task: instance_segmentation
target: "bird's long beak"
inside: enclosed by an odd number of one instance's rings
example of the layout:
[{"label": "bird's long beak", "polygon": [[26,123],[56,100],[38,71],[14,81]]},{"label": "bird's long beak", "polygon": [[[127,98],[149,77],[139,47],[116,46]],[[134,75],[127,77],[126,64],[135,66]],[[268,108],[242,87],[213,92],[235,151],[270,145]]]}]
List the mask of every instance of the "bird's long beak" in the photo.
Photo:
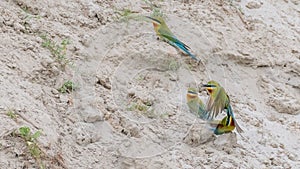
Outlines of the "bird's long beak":
[{"label": "bird's long beak", "polygon": [[162,23],[158,20],[149,16],[144,16],[149,19],[150,19],[158,24],[160,24]]}]

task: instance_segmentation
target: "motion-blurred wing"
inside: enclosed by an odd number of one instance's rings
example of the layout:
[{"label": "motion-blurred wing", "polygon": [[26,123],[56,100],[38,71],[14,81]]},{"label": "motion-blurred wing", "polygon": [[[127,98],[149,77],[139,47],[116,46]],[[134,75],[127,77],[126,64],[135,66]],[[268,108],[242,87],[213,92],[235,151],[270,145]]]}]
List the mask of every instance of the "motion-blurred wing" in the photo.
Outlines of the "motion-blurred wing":
[{"label": "motion-blurred wing", "polygon": [[223,87],[221,87],[217,93],[214,96],[210,96],[210,98],[207,104],[206,108],[207,114],[206,118],[209,120],[211,120],[217,116],[219,114],[220,114],[225,107],[226,103],[227,98],[228,99],[225,91]]}]

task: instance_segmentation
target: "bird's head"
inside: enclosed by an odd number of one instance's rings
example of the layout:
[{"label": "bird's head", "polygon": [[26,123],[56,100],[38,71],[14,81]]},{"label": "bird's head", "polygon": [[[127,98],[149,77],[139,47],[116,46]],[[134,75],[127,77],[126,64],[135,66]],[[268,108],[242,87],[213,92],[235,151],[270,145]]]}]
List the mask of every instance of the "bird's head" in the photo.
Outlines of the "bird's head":
[{"label": "bird's head", "polygon": [[160,16],[154,16],[152,17],[148,16],[144,16],[147,18],[152,20],[154,27],[156,27],[163,24],[164,23],[164,19]]},{"label": "bird's head", "polygon": [[198,97],[198,93],[196,88],[190,87],[189,87],[187,92],[187,96],[190,98],[193,98]]},{"label": "bird's head", "polygon": [[213,81],[209,81],[208,83],[203,85],[203,86],[207,91],[210,95],[211,94],[217,89],[221,86],[220,85],[218,82],[211,80]]},{"label": "bird's head", "polygon": [[198,94],[197,89],[192,87],[189,87],[188,89],[188,93],[191,94]]}]

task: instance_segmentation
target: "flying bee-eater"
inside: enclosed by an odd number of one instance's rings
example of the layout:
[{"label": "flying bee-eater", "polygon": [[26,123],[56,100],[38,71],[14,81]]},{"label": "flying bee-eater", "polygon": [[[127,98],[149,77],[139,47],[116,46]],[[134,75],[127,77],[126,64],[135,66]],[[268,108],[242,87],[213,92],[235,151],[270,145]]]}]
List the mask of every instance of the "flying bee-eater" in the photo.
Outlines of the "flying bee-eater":
[{"label": "flying bee-eater", "polygon": [[210,81],[206,84],[202,86],[205,87],[210,96],[206,106],[206,113],[207,113],[206,117],[208,120],[212,120],[214,118],[219,114],[225,109],[226,109],[227,116],[225,126],[230,126],[231,121],[233,121],[233,123],[239,133],[243,132],[243,131],[235,119],[233,111],[230,103],[230,99],[225,90],[218,82],[214,81]]},{"label": "flying bee-eater", "polygon": [[164,20],[161,16],[156,16],[152,17],[146,16],[147,18],[151,19],[153,23],[154,29],[157,35],[158,36],[163,40],[164,40],[170,44],[171,45],[180,49],[190,56],[193,59],[197,61],[201,61],[198,58],[189,51],[190,49],[191,48],[179,40],[177,38],[171,31]]},{"label": "flying bee-eater", "polygon": [[197,88],[194,88],[190,87],[189,89],[188,87],[187,96],[186,94],[187,100],[187,104],[191,112],[197,115],[202,119],[206,119],[205,117],[206,113],[205,110],[205,106],[201,99],[199,98],[198,93],[196,89]]}]

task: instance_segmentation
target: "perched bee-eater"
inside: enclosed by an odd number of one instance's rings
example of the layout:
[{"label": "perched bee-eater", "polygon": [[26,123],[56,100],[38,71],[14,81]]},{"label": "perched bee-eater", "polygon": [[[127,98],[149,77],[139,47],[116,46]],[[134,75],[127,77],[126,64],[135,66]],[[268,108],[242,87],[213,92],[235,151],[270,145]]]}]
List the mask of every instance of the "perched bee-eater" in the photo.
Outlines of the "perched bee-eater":
[{"label": "perched bee-eater", "polygon": [[161,39],[166,41],[171,45],[180,49],[190,56],[192,58],[197,61],[201,61],[198,58],[189,51],[190,47],[185,44],[176,38],[176,37],[171,31],[168,27],[164,20],[161,16],[156,16],[152,17],[146,16],[147,18],[151,19],[153,23],[154,29],[156,33]]},{"label": "perched bee-eater", "polygon": [[191,112],[195,113],[197,115],[202,119],[206,119],[205,116],[206,115],[205,110],[205,106],[201,99],[198,97],[198,93],[196,89],[191,87],[189,89],[188,87],[187,96],[186,94],[187,100],[187,104]]},{"label": "perched bee-eater", "polygon": [[[225,126],[231,126],[231,120],[239,133],[243,132],[243,131],[238,124],[234,117],[234,114],[231,106],[229,97],[224,89],[220,84],[215,81],[210,81],[206,84],[202,86],[205,87],[210,96],[210,97],[206,106],[206,113],[207,113],[206,117],[208,120],[212,120],[214,118],[219,114],[225,109],[227,110],[227,118],[225,118],[226,121]],[[224,120],[223,118],[222,122]]]}]

